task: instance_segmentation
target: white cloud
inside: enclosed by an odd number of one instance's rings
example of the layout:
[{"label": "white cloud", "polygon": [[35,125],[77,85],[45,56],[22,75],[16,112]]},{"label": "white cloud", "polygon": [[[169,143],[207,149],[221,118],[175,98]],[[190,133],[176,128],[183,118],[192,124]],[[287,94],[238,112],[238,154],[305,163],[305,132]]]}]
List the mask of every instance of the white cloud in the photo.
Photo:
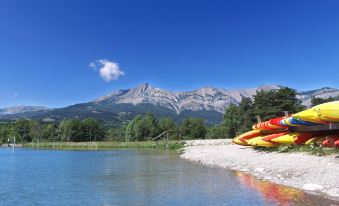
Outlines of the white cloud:
[{"label": "white cloud", "polygon": [[125,74],[119,67],[118,63],[113,62],[108,60],[98,60],[94,62],[91,62],[89,65],[93,70],[98,71],[100,75],[103,80],[108,82],[110,81],[117,80],[119,77],[124,75]]}]

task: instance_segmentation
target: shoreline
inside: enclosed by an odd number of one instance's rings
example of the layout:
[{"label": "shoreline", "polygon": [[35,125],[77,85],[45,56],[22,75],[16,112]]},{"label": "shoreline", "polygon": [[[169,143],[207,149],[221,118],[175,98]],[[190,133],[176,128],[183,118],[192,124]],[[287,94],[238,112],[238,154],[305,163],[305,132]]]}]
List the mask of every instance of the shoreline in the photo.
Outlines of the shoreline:
[{"label": "shoreline", "polygon": [[184,141],[176,142],[178,141],[169,141],[166,148],[166,142],[162,141],[158,144],[154,141],[129,142],[112,142],[98,141],[96,142],[53,142],[27,143],[22,146],[25,148],[40,149],[44,149],[67,150],[99,150],[122,149],[166,149],[175,150],[183,148]]},{"label": "shoreline", "polygon": [[249,147],[232,144],[230,140],[198,140],[186,141],[186,145],[182,150],[181,158],[192,161],[195,161],[208,166],[215,166],[243,172],[252,175],[258,179],[274,183],[299,189],[317,194],[329,196],[329,198],[339,200],[339,159],[336,155],[322,156],[317,156],[304,153],[283,153],[259,151]]}]

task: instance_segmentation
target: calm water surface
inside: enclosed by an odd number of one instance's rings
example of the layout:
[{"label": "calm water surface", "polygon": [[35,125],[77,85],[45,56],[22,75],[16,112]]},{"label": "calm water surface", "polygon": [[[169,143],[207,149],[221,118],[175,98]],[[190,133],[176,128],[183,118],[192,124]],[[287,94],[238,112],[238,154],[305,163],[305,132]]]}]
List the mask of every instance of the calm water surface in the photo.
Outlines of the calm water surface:
[{"label": "calm water surface", "polygon": [[205,167],[179,158],[175,152],[134,150],[95,151],[61,151],[18,149],[14,153],[9,149],[0,149],[0,205],[10,206],[15,205],[53,205],[57,206],[64,205],[101,205],[105,206],[116,205],[254,205],[337,205],[338,203],[333,201],[301,192],[301,191],[256,180],[250,176],[240,173],[218,168]]}]

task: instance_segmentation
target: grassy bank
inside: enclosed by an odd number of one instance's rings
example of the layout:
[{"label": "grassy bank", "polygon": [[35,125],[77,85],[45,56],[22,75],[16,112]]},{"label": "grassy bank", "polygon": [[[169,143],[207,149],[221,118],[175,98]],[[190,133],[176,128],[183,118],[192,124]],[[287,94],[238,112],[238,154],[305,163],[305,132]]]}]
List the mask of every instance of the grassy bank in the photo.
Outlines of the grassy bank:
[{"label": "grassy bank", "polygon": [[[49,142],[31,143],[27,143],[23,145],[24,147],[29,148],[35,148],[52,149],[75,150],[95,150],[116,149],[127,149],[129,148],[134,149],[132,148],[139,149],[166,149],[166,143],[164,142],[160,142],[157,146],[156,142],[152,141],[145,141],[141,142]],[[168,149],[177,150],[183,148],[184,144],[183,141],[178,142],[176,141],[170,141],[168,147],[167,146]]]}]

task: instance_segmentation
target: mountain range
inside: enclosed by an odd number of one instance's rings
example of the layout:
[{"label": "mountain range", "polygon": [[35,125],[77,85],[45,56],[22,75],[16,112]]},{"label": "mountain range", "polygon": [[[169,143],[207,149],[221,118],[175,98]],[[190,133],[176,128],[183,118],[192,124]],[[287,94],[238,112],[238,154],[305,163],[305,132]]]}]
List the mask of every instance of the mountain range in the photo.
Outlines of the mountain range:
[{"label": "mountain range", "polygon": [[[208,123],[214,124],[221,121],[225,108],[231,103],[239,103],[243,97],[253,97],[257,91],[264,90],[275,90],[283,87],[278,85],[268,85],[245,89],[234,89],[230,90],[210,87],[203,87],[194,91],[182,92],[174,92],[157,88],[146,83],[131,89],[118,90],[89,102],[77,104],[62,108],[52,109],[40,106],[19,106],[0,109],[0,118],[4,119],[31,118],[46,121],[59,121],[65,118],[82,118],[93,117],[114,125],[131,119],[138,114],[144,114],[149,111],[154,113],[159,117],[169,116],[179,121],[187,117],[200,117],[206,119]],[[308,91],[298,91],[297,97],[301,100],[304,105],[310,106],[312,97],[326,98],[339,96],[339,89],[325,87],[320,89]]]}]

